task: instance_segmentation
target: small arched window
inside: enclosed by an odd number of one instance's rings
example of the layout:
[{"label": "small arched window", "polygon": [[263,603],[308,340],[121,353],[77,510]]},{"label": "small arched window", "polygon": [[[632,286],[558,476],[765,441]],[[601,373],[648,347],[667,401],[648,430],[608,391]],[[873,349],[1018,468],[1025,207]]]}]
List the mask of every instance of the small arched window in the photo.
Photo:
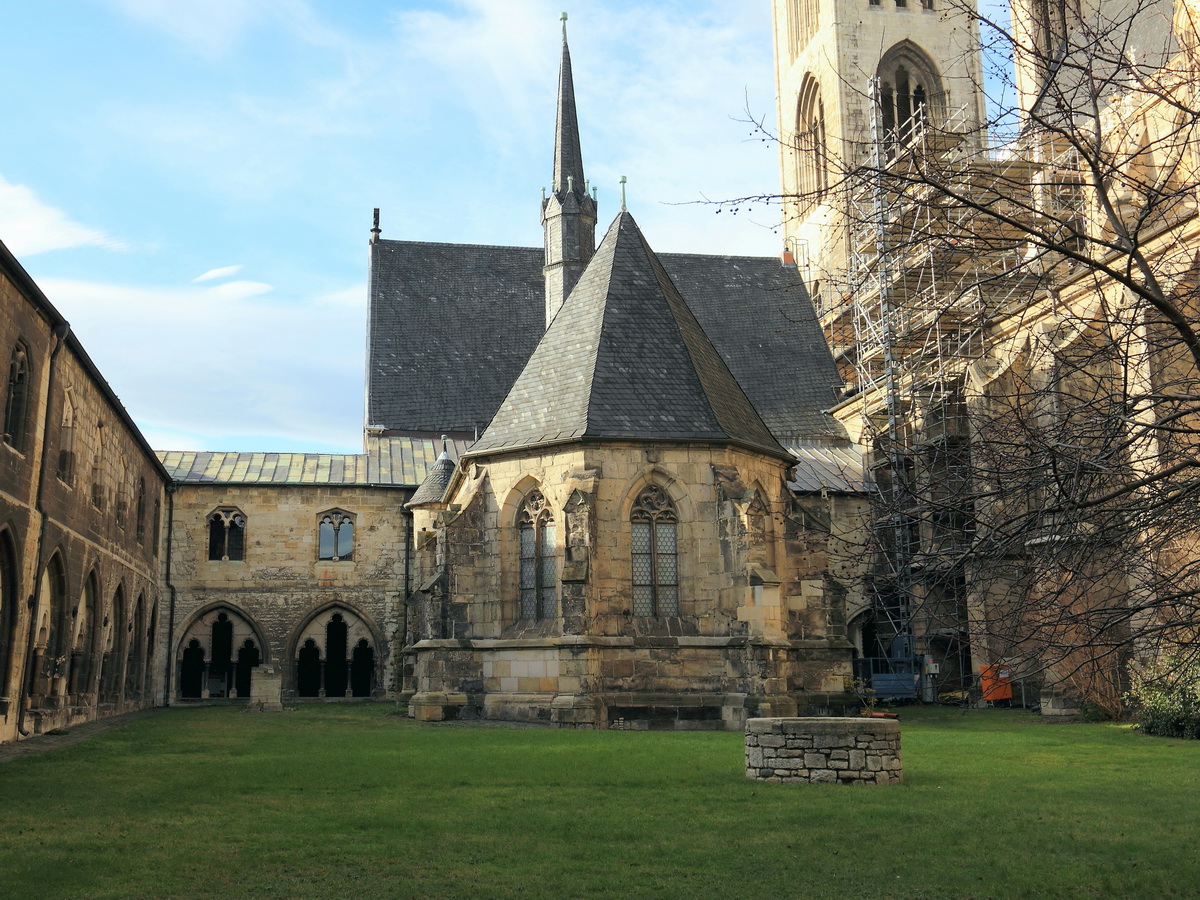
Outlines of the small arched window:
[{"label": "small arched window", "polygon": [[679,614],[679,594],[677,528],[678,517],[673,504],[664,489],[656,485],[649,485],[641,491],[634,503],[631,514],[633,606],[633,614],[643,616],[675,616]]},{"label": "small arched window", "polygon": [[64,397],[62,422],[60,430],[59,451],[56,475],[65,484],[70,485],[74,483],[76,464],[75,439],[75,429],[76,415],[74,402],[69,393]]},{"label": "small arched window", "polygon": [[18,342],[11,355],[7,384],[4,417],[3,441],[19,451],[23,451],[25,442],[30,378],[28,352],[25,344]]},{"label": "small arched window", "polygon": [[520,618],[525,619],[553,618],[556,614],[556,578],[555,527],[551,510],[542,493],[534,489],[525,499],[518,517],[520,564]]},{"label": "small arched window", "polygon": [[319,559],[329,561],[353,561],[355,522],[350,514],[340,510],[334,510],[321,515],[319,521]]},{"label": "small arched window", "polygon": [[244,560],[246,517],[236,508],[222,508],[213,512],[208,518],[209,544],[208,560],[233,561]]}]

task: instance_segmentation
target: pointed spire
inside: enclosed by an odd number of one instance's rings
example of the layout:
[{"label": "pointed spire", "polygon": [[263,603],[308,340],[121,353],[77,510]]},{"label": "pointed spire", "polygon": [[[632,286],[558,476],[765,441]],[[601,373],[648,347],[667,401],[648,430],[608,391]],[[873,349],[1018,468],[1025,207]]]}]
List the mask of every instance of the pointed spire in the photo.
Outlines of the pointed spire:
[{"label": "pointed spire", "polygon": [[573,193],[586,192],[572,75],[571,61],[566,31],[567,14],[563,12],[560,17],[562,21],[562,52],[559,77],[557,123],[556,129],[552,191],[560,196],[569,189],[569,182],[574,181]]},{"label": "pointed spire", "polygon": [[584,175],[570,55],[566,35],[566,12],[561,15],[563,32],[552,179],[549,194],[543,194],[542,213],[546,253],[543,270],[545,279],[545,321],[548,326],[583,272],[595,249],[596,204]]}]

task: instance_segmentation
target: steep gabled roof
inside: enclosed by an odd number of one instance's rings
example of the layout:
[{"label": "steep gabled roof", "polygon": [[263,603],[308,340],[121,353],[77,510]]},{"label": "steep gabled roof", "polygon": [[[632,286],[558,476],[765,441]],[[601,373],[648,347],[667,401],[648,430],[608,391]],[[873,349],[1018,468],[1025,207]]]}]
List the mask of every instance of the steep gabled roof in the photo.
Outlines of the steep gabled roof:
[{"label": "steep gabled roof", "polygon": [[[371,246],[371,284],[367,384],[367,424],[405,432],[443,433],[480,431],[489,423],[544,331],[544,249],[382,240]],[[658,258],[772,433],[783,442],[829,438],[846,440],[840,425],[823,411],[835,402],[840,379],[811,304],[794,268],[782,267],[777,257],[718,256],[668,253]]]},{"label": "steep gabled roof", "polygon": [[532,447],[582,439],[678,440],[735,443],[786,457],[638,229],[631,215],[623,211],[614,222],[579,282],[545,334],[488,427],[468,454]]}]

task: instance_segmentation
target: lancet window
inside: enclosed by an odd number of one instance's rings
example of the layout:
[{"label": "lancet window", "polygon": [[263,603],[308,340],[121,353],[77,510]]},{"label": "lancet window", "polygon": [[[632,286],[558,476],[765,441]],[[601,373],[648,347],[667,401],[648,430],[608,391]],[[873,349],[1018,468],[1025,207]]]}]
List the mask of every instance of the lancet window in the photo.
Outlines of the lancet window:
[{"label": "lancet window", "polygon": [[7,383],[4,418],[3,441],[19,451],[24,449],[30,378],[28,358],[28,352],[23,344],[19,343],[14,348],[11,357]]},{"label": "lancet window", "polygon": [[544,496],[540,491],[534,490],[525,499],[518,516],[520,567],[520,618],[525,619],[553,618],[556,613],[556,584],[555,527],[552,512]]},{"label": "lancet window", "polygon": [[633,614],[643,616],[675,616],[679,614],[679,593],[677,527],[678,517],[673,504],[664,489],[656,485],[648,485],[638,496],[634,503],[631,516],[633,595]]}]

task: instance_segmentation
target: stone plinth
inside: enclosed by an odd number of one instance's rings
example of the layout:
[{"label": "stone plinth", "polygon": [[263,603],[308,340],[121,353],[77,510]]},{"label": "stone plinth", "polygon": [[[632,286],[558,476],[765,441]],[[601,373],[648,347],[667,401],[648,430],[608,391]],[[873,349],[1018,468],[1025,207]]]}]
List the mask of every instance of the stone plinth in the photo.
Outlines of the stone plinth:
[{"label": "stone plinth", "polygon": [[865,718],[754,718],[747,721],[745,733],[746,777],[773,782],[796,783],[842,783],[887,784],[901,782],[902,774],[899,722],[893,720]]},{"label": "stone plinth", "polygon": [[261,665],[252,669],[250,707],[266,711],[281,711],[283,708],[281,700],[282,692],[282,677],[279,666],[271,665]]}]

